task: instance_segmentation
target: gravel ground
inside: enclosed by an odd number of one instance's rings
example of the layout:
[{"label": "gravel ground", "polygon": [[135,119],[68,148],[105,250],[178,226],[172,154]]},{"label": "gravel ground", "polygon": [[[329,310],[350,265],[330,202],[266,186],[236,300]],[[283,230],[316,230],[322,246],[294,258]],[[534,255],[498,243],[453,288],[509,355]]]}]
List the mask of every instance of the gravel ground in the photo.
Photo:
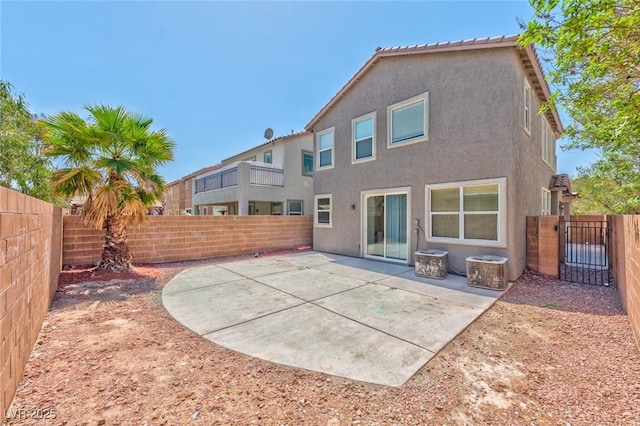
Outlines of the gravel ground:
[{"label": "gravel ground", "polygon": [[184,425],[247,425],[420,425],[424,424],[585,425],[640,425],[640,353],[614,288],[567,284],[527,271],[496,304],[421,369],[413,378],[399,388],[368,384],[278,365],[230,351],[203,339],[176,323],[163,309],[160,299],[161,286],[178,271],[202,262],[137,267],[137,274],[118,276],[88,271],[63,271],[61,283],[8,415],[49,409],[56,419],[7,418],[7,424],[70,425]]}]

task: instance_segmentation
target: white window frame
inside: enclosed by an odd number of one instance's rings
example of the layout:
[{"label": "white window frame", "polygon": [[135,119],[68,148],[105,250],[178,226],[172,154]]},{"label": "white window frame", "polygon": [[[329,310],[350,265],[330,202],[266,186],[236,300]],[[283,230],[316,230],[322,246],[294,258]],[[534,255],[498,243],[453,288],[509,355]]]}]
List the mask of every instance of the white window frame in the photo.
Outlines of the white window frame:
[{"label": "white window frame", "polygon": [[532,91],[529,83],[525,78],[524,82],[523,103],[523,128],[525,133],[530,136],[531,134],[531,129],[532,117],[531,113],[532,109]]},{"label": "white window frame", "polygon": [[[321,131],[317,133],[316,138],[316,151],[315,156],[316,166],[316,170],[322,170],[331,169],[335,167],[335,127],[331,127]],[[325,135],[330,133],[332,134],[332,144],[331,148],[320,149],[320,140],[321,136]],[[331,149],[331,165],[320,166],[320,153]]]},{"label": "white window frame", "polygon": [[[300,216],[304,215],[304,202],[301,200],[287,200],[287,215],[294,216]],[[293,212],[292,214],[290,207],[291,203],[299,203],[300,205],[300,212]]]},{"label": "white window frame", "polygon": [[[421,94],[394,104],[387,107],[387,148],[390,149],[422,142],[429,140],[429,93],[428,91]],[[424,107],[423,136],[418,137],[404,141],[394,143],[392,142],[393,118],[393,111],[405,107],[418,103],[419,102],[424,102]]]},{"label": "white window frame", "polygon": [[[427,242],[448,243],[463,245],[506,248],[507,234],[507,177],[487,179],[464,181],[429,185],[425,185],[425,198],[426,202],[425,211],[426,215],[425,219],[425,223],[428,229],[426,238]],[[433,237],[432,233],[431,190],[438,189],[450,189],[455,188],[459,189],[460,201],[459,212],[452,212],[446,214],[459,214],[459,238],[441,237]],[[485,212],[465,213],[463,209],[463,188],[475,186],[491,185],[498,184],[498,211],[494,212]],[[497,222],[497,240],[464,239],[464,218],[465,214],[481,214],[483,213],[497,213],[498,217]]]},{"label": "white window frame", "polygon": [[541,204],[541,215],[551,215],[551,192],[548,188],[541,187],[541,197],[542,195]]},{"label": "white window frame", "polygon": [[[375,111],[353,119],[351,127],[352,131],[351,142],[352,140],[352,150],[351,163],[355,164],[372,161],[376,159],[376,113]],[[371,138],[372,150],[372,154],[370,157],[366,157],[359,159],[356,158],[356,143],[363,139],[356,140],[356,124],[363,121],[367,120],[372,119],[372,133]]]},{"label": "white window frame", "polygon": [[[272,164],[273,162],[273,152],[272,150],[268,150],[263,153],[263,162],[268,164]],[[269,155],[269,160],[271,161],[267,161],[267,155]]]},{"label": "white window frame", "polygon": [[541,148],[541,155],[542,159],[551,169],[555,171],[555,136],[549,123],[546,117],[542,115]]},{"label": "white window frame", "polygon": [[[314,226],[319,227],[332,228],[332,213],[333,207],[332,194],[318,194],[314,196]],[[318,199],[329,198],[329,223],[318,223]]]}]

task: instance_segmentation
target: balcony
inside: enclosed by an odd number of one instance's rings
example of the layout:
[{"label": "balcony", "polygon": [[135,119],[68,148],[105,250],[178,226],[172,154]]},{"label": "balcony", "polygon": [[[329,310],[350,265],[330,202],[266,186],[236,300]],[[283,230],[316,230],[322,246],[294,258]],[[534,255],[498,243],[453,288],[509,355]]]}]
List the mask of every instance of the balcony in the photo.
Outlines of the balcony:
[{"label": "balcony", "polygon": [[251,185],[255,185],[273,187],[284,187],[284,170],[266,163],[248,162],[239,162],[231,165],[213,174],[199,178],[195,180],[195,194],[218,190],[225,188],[236,186],[241,182],[247,182]]}]

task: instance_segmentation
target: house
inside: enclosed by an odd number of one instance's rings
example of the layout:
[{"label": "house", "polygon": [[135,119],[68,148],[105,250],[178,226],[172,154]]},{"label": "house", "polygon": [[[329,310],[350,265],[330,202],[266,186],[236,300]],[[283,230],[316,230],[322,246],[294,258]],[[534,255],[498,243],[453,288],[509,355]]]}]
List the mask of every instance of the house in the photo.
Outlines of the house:
[{"label": "house", "polygon": [[292,134],[275,138],[251,149],[223,160],[222,165],[213,172],[199,173],[193,180],[193,204],[194,214],[201,215],[226,214],[233,215],[311,215],[313,211],[313,143],[312,136],[309,132],[292,133]]},{"label": "house", "polygon": [[192,214],[192,192],[193,179],[195,176],[213,171],[224,166],[222,163],[200,169],[181,178],[172,182],[168,183],[165,191],[164,202],[164,215],[188,215]]},{"label": "house", "polygon": [[561,202],[565,213],[570,209],[570,198],[563,195],[567,186],[557,185],[555,143],[563,128],[555,109],[538,114],[540,106],[550,95],[537,54],[532,47],[519,48],[517,35],[406,47],[378,48],[372,56],[305,127],[314,134],[314,249],[347,255],[380,259],[412,265],[415,260],[414,251],[427,248],[447,250],[451,271],[465,273],[467,256],[487,254],[508,257],[508,279],[516,279],[526,267],[526,215],[559,214]]}]

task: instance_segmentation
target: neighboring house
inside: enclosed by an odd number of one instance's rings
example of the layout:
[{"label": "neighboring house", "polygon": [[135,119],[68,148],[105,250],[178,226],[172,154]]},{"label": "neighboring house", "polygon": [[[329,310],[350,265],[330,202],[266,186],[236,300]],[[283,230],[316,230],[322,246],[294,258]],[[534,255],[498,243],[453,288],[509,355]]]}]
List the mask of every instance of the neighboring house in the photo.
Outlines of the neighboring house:
[{"label": "neighboring house", "polygon": [[210,172],[223,167],[224,164],[218,164],[200,169],[168,184],[165,192],[164,203],[164,215],[192,215],[192,196],[193,192],[192,187],[194,177],[201,174]]},{"label": "neighboring house", "polygon": [[315,169],[314,174],[314,250],[414,264],[415,249],[431,248],[448,250],[451,271],[465,273],[467,256],[489,254],[507,257],[509,279],[516,279],[526,267],[526,215],[558,214],[563,201],[565,214],[570,210],[570,198],[562,195],[568,185],[558,187],[552,181],[556,172],[555,140],[564,130],[554,109],[538,115],[540,105],[551,95],[534,48],[520,48],[514,36],[415,46],[379,49],[305,127],[314,134]]},{"label": "neighboring house", "polygon": [[227,214],[232,215],[311,215],[313,211],[313,138],[309,132],[301,132],[272,139],[256,147],[222,161],[222,166],[213,172],[199,173],[193,180],[193,202],[194,214],[201,215]]}]

